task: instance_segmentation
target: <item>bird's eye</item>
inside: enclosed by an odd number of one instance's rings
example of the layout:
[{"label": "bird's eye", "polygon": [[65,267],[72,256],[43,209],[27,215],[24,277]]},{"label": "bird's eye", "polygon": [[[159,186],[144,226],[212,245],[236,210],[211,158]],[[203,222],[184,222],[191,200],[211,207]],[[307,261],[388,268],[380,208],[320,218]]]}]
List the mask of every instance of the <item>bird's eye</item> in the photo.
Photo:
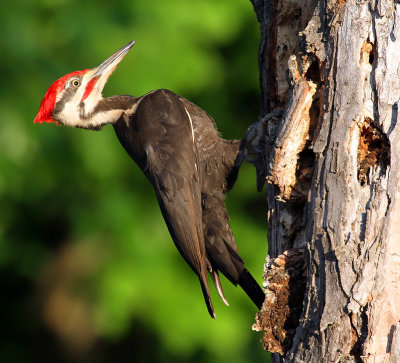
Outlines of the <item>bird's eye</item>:
[{"label": "bird's eye", "polygon": [[79,87],[80,85],[80,81],[77,79],[75,79],[72,81],[72,85],[75,87]]}]

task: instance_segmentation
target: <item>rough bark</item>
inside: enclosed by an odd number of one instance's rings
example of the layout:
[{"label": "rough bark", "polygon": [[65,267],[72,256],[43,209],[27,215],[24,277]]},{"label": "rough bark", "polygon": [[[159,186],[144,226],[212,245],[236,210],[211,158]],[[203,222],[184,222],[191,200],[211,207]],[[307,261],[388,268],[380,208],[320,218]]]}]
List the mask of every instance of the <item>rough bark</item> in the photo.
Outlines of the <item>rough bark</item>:
[{"label": "rough bark", "polygon": [[[297,301],[301,301],[295,332],[291,336],[282,324],[283,333],[273,349],[275,362],[400,362],[400,168],[399,161],[400,135],[398,107],[400,96],[400,3],[387,0],[358,1],[278,0],[252,0],[261,28],[259,59],[262,100],[262,117],[278,109],[284,110],[278,122],[267,121],[264,136],[258,146],[264,150],[256,160],[258,177],[266,180],[269,232],[269,258],[274,259],[287,250],[305,249],[306,275],[305,294],[291,288],[294,284],[283,279],[285,294],[297,295]],[[266,281],[267,293],[277,294],[264,306],[264,310],[285,311],[278,304],[290,306],[287,300],[278,298],[276,285],[271,284],[271,267],[269,263]],[[266,338],[279,336],[259,314],[256,328],[265,330]],[[277,312],[276,319],[282,318]]]}]

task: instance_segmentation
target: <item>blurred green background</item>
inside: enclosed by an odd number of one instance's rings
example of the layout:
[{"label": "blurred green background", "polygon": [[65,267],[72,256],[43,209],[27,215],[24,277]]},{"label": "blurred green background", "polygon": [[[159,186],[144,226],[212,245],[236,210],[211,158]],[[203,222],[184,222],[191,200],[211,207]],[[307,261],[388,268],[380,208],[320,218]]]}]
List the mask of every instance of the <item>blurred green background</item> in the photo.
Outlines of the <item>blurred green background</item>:
[{"label": "blurred green background", "polygon": [[[136,45],[119,66],[106,87],[104,95],[123,94],[141,95],[153,89],[167,88],[193,101],[211,114],[225,138],[241,138],[249,125],[257,120],[260,104],[257,56],[259,29],[250,0],[137,0],[131,1],[15,0],[11,2],[1,1],[0,24],[1,83],[0,92],[0,309],[0,362],[260,362],[269,360],[260,343],[261,335],[250,330],[257,310],[244,293],[223,278],[223,285],[231,306],[227,308],[211,289],[218,319],[209,318],[198,281],[175,249],[162,218],[150,184],[121,147],[110,126],[96,132],[32,123],[44,94],[52,82],[66,73],[95,66],[131,40],[136,39]],[[239,250],[249,269],[260,283],[264,258],[267,252],[264,195],[256,193],[254,167],[244,164],[235,188],[226,199]]]}]

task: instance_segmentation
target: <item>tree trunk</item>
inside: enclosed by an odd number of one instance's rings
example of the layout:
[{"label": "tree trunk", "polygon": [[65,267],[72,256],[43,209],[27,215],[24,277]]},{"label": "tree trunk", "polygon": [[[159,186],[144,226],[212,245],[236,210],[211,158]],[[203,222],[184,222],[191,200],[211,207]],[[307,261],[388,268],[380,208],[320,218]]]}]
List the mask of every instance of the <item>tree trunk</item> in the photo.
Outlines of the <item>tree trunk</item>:
[{"label": "tree trunk", "polygon": [[[267,181],[269,259],[273,259],[266,266],[267,299],[255,325],[256,329],[265,331],[264,346],[273,353],[274,362],[341,362],[400,362],[400,167],[399,162],[400,135],[398,107],[400,96],[400,5],[398,1],[380,0],[372,1],[354,0],[323,1],[313,0],[252,0],[261,28],[259,59],[262,100],[262,113],[266,131],[257,146],[264,151],[255,159],[259,177]],[[278,109],[284,110],[281,117],[267,115]],[[304,273],[297,273],[303,268],[298,262],[299,256],[305,260]],[[282,267],[287,280],[275,277]]]}]

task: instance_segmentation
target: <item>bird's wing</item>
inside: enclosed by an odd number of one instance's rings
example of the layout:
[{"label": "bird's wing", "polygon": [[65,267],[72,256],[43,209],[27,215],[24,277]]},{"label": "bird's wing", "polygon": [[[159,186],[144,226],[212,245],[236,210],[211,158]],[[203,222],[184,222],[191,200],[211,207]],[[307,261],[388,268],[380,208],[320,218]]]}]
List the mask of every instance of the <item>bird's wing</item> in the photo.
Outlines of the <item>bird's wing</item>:
[{"label": "bird's wing", "polygon": [[176,246],[186,261],[199,277],[203,292],[210,315],[215,317],[208,286],[207,277],[207,260],[202,227],[201,190],[201,183],[199,178],[197,154],[191,118],[178,96],[168,90],[158,90],[144,97],[139,104],[135,116],[136,127],[138,127],[145,147],[147,164],[144,171],[154,186],[163,216]]}]

